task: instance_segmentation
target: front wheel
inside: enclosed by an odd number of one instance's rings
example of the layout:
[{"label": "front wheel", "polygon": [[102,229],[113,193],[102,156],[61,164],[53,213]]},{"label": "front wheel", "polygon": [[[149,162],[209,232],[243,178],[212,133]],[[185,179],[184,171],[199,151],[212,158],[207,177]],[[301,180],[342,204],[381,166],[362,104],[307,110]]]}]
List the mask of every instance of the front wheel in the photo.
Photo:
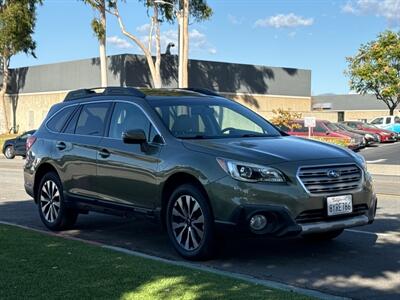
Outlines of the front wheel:
[{"label": "front wheel", "polygon": [[15,154],[14,147],[10,145],[11,146],[7,146],[4,153],[6,158],[8,159],[12,159],[15,158]]},{"label": "front wheel", "polygon": [[39,187],[36,197],[37,197],[38,208],[40,217],[45,226],[51,230],[57,231],[67,229],[73,226],[77,222],[78,213],[73,209],[66,207],[64,200],[62,184],[57,174],[52,172],[45,174],[41,181]]},{"label": "front wheel", "polygon": [[167,208],[166,222],[168,235],[171,242],[176,251],[182,256],[187,259],[194,260],[199,260],[206,259],[212,256],[214,251],[215,239],[213,219],[210,207],[204,195],[196,186],[190,184],[186,184],[177,188],[170,197]]},{"label": "front wheel", "polygon": [[344,229],[338,229],[340,230],[329,231],[327,232],[315,233],[303,235],[303,238],[307,240],[316,241],[324,241],[331,240],[337,237],[341,234],[343,233]]}]

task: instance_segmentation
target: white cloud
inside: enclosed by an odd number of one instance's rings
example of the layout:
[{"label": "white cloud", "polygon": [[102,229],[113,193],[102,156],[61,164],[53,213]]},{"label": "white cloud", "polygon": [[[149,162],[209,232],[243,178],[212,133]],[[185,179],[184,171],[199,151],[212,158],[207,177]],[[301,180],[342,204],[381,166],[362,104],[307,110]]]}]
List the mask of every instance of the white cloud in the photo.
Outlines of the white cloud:
[{"label": "white cloud", "polygon": [[234,25],[239,25],[243,23],[243,18],[239,18],[231,14],[227,14],[229,15],[227,16],[230,23]]},{"label": "white cloud", "polygon": [[148,33],[150,29],[150,24],[146,23],[147,24],[144,24],[140,26],[136,27],[136,31],[138,31],[140,33]]},{"label": "white cloud", "polygon": [[394,26],[400,25],[400,0],[355,0],[349,1],[342,7],[342,12],[357,15],[364,15],[371,14],[380,17],[384,17],[388,21],[389,25]]},{"label": "white cloud", "polygon": [[257,27],[265,27],[284,28],[288,28],[304,26],[310,26],[314,23],[314,19],[312,18],[306,18],[291,13],[289,14],[280,14],[273,16],[268,17],[264,19],[259,19],[255,22],[254,26]]},{"label": "white cloud", "polygon": [[117,36],[109,36],[111,37],[107,37],[107,39],[106,39],[108,43],[118,48],[122,49],[126,49],[133,48],[133,45],[126,40],[121,38]]},{"label": "white cloud", "polygon": [[296,35],[297,34],[296,31],[293,31],[288,34],[288,35],[290,38],[294,38]]}]

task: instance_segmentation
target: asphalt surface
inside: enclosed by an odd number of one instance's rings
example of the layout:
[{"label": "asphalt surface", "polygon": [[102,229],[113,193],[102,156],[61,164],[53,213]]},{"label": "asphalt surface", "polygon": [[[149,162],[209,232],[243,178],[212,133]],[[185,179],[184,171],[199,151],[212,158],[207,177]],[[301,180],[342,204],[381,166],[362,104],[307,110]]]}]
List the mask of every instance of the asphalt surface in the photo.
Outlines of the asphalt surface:
[{"label": "asphalt surface", "polygon": [[400,165],[400,141],[395,143],[379,144],[380,145],[365,148],[359,151],[360,154],[363,155],[366,160],[369,164],[377,164],[396,165]]},{"label": "asphalt surface", "polygon": [[[245,239],[224,241],[219,247],[219,255],[215,260],[204,262],[202,264],[227,271],[251,275],[255,277],[280,282],[327,293],[357,299],[399,299],[400,291],[400,178],[392,176],[375,176],[374,178],[379,200],[377,218],[374,224],[349,230],[334,241],[322,243],[311,243],[299,238],[280,240],[271,239],[265,240]],[[176,260],[182,260],[175,253],[169,243],[166,235],[156,224],[142,218],[130,219],[94,214],[80,216],[75,229],[62,233],[67,235],[108,244]],[[23,190],[22,160],[10,160],[0,159],[0,220],[45,230],[39,219],[37,208]]]}]

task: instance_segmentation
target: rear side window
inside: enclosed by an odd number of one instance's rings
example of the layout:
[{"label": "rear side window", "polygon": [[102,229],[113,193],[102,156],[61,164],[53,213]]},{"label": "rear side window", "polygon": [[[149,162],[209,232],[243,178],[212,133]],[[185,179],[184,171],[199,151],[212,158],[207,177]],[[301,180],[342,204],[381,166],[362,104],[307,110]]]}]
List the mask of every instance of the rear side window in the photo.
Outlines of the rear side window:
[{"label": "rear side window", "polygon": [[70,119],[70,120],[66,126],[64,130],[64,133],[72,134],[76,133],[75,132],[76,125],[80,114],[81,109],[77,109],[73,114],[73,115]]},{"label": "rear side window", "polygon": [[55,114],[53,116],[47,124],[47,127],[52,131],[56,132],[60,132],[63,128],[66,122],[69,118],[72,113],[76,108],[76,106],[71,106],[61,110]]},{"label": "rear side window", "polygon": [[83,106],[77,122],[76,127],[75,133],[77,134],[95,136],[101,136],[103,135],[107,117],[110,106],[110,103],[94,103],[92,104],[87,104]]}]

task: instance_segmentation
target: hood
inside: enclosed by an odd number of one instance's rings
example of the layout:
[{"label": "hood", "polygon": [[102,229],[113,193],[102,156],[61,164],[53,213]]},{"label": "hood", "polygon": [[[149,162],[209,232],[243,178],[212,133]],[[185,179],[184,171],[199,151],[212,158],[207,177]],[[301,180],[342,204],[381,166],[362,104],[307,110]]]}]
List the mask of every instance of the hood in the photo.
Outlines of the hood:
[{"label": "hood", "polygon": [[259,138],[225,139],[189,140],[184,140],[183,143],[186,148],[192,150],[232,159],[273,164],[287,162],[324,159],[345,158],[352,158],[346,149],[320,142],[289,136],[279,136],[281,137]]}]

